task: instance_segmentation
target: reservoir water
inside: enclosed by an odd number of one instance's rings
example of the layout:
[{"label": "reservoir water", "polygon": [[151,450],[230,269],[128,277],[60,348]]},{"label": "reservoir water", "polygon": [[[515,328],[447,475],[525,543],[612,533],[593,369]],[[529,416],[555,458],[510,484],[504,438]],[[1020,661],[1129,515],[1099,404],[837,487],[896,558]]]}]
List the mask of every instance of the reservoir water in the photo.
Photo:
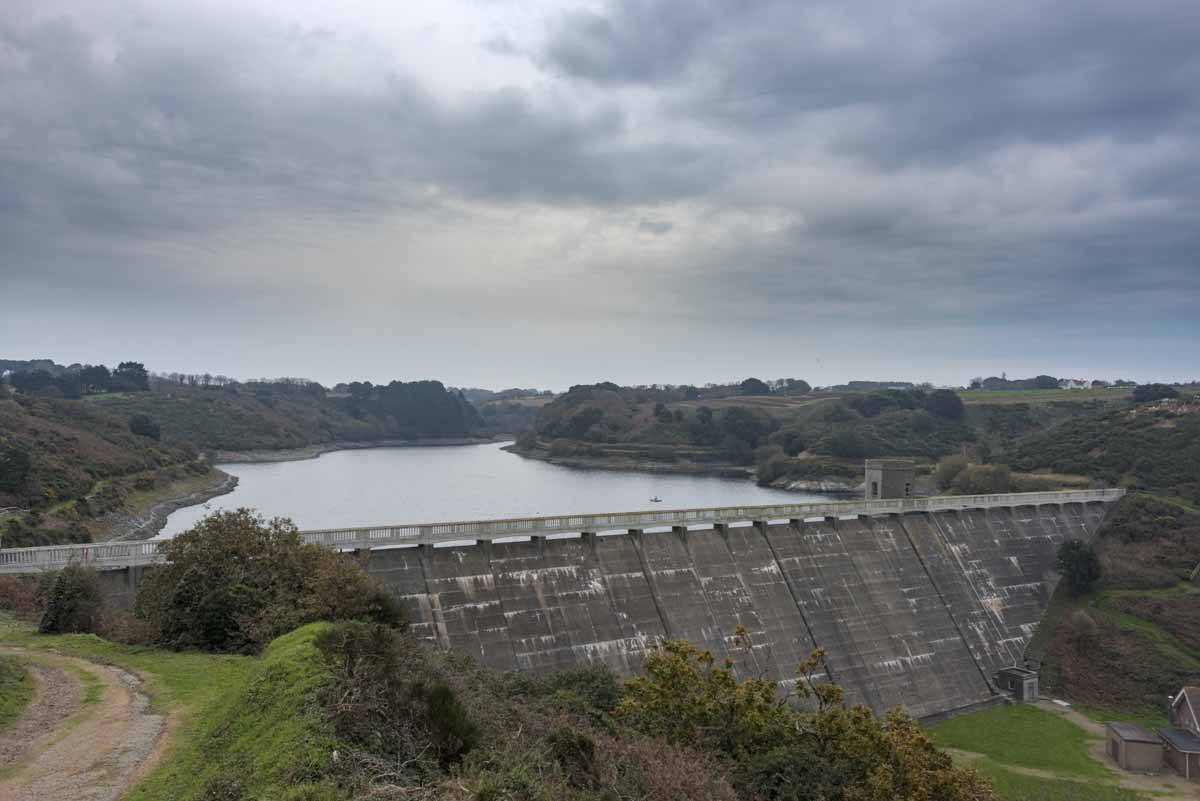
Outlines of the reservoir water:
[{"label": "reservoir water", "polygon": [[[309,529],[642,510],[646,509],[798,503],[825,499],[819,495],[790,492],[760,487],[749,481],[711,477],[565,468],[502,451],[503,442],[476,445],[363,449],[331,452],[314,459],[284,462],[217,465],[240,479],[235,491],[206,503],[173,512],[160,536],[172,536],[187,529],[212,510],[251,507],[267,517],[288,516],[302,529]],[[662,498],[661,504],[649,502],[652,497]]]}]

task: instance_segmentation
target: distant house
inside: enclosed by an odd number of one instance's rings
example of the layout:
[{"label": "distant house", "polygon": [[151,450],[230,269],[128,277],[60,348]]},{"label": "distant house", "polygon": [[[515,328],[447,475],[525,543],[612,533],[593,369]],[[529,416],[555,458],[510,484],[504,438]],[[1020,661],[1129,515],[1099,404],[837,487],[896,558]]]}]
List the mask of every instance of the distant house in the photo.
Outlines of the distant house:
[{"label": "distant house", "polygon": [[1073,379],[1060,379],[1058,385],[1060,389],[1088,389],[1092,384],[1087,380]]},{"label": "distant house", "polygon": [[1181,775],[1190,780],[1200,781],[1200,687],[1183,687],[1170,701],[1169,716],[1170,726],[1157,730],[1164,743],[1166,761]]},{"label": "distant house", "polygon": [[1171,699],[1169,714],[1169,719],[1172,726],[1190,731],[1194,734],[1200,735],[1200,687],[1184,687]]}]

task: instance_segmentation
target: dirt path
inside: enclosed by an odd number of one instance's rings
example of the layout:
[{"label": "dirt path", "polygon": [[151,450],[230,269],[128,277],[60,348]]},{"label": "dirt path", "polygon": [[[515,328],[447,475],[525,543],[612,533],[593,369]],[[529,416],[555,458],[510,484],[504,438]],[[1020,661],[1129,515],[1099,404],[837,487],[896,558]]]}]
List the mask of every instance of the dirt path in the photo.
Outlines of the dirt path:
[{"label": "dirt path", "polygon": [[0,771],[13,764],[27,752],[38,737],[55,728],[78,708],[80,701],[80,685],[61,669],[33,662],[23,662],[35,682],[34,695],[23,715],[8,728],[0,732]]},{"label": "dirt path", "polygon": [[162,751],[158,747],[165,731],[164,717],[146,712],[149,702],[136,676],[118,668],[59,655],[3,647],[3,651],[24,657],[33,665],[39,684],[37,697],[20,720],[0,738],[0,800],[15,801],[116,801]]}]

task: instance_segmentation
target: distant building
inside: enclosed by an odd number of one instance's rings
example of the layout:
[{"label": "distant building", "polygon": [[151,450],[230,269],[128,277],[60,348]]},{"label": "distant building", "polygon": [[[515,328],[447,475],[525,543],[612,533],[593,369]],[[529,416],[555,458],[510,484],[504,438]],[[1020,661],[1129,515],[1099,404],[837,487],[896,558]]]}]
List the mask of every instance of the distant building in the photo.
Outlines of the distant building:
[{"label": "distant building", "polygon": [[1190,780],[1200,781],[1200,687],[1183,687],[1169,702],[1169,719],[1171,726],[1157,730],[1164,744],[1166,762],[1179,774]]},{"label": "distant building", "polygon": [[1060,379],[1058,385],[1060,389],[1088,389],[1091,385],[1090,381],[1078,379]]},{"label": "distant building", "polygon": [[1000,688],[1009,692],[1015,701],[1028,703],[1037,702],[1039,695],[1038,672],[1017,665],[1000,669],[996,676],[997,683]]},{"label": "distant building", "polygon": [[1112,722],[1107,725],[1107,752],[1123,770],[1142,772],[1156,772],[1162,769],[1164,758],[1163,743],[1158,735],[1136,724],[1120,722]]},{"label": "distant building", "polygon": [[867,459],[865,465],[865,496],[866,500],[894,498],[908,498],[913,496],[913,486],[915,478],[915,466],[912,461],[900,459]]}]

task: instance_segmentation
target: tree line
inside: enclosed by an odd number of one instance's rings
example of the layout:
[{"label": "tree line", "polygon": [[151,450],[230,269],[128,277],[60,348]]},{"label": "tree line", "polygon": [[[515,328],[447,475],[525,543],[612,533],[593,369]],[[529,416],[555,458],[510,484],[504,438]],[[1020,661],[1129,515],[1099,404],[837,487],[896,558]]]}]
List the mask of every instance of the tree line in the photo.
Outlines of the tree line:
[{"label": "tree line", "polygon": [[115,392],[141,392],[150,390],[150,375],[141,362],[125,361],[112,370],[104,365],[84,365],[55,374],[41,368],[28,371],[10,372],[4,379],[13,389],[26,395],[75,399],[88,395]]}]

